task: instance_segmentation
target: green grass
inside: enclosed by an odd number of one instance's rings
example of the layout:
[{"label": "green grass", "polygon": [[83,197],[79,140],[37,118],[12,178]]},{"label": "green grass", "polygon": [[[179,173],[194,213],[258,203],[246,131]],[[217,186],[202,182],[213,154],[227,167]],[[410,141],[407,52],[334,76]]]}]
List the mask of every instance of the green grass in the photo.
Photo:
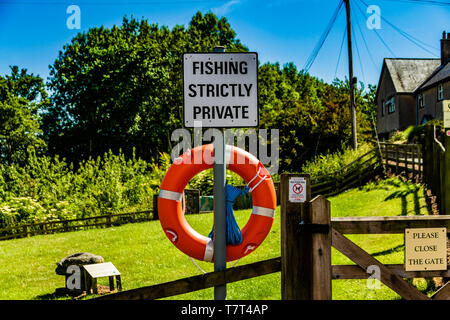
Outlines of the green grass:
[{"label": "green grass", "polygon": [[[55,274],[56,262],[67,255],[78,252],[89,252],[103,256],[106,261],[111,261],[122,274],[123,286],[125,290],[165,282],[201,273],[191,262],[189,258],[176,249],[165,236],[158,221],[131,224],[105,229],[95,229],[66,233],[36,236],[29,238],[0,241],[0,299],[55,299],[54,292],[56,288],[64,286],[64,277]],[[402,182],[397,179],[390,179],[380,183],[368,185],[362,189],[353,189],[329,199],[332,206],[332,216],[370,216],[427,214],[423,190],[420,186]],[[227,285],[228,299],[280,299],[280,273],[268,275]],[[383,263],[403,263],[403,235],[350,235],[350,239],[372,254]],[[398,295],[383,285],[377,290],[366,289],[366,280],[333,280],[333,299],[399,299]],[[274,224],[267,238],[256,251],[239,261],[240,265],[280,256],[280,216],[278,207]],[[213,218],[212,214],[187,215],[188,221],[192,227],[201,233],[207,235],[211,229]],[[168,299],[213,299],[213,288],[173,297]],[[353,263],[333,248],[332,264],[348,264]],[[242,210],[234,213],[241,227],[247,222],[251,210]],[[213,271],[213,264],[204,262],[197,262],[205,271]],[[426,290],[426,283],[420,282],[421,289]]]}]

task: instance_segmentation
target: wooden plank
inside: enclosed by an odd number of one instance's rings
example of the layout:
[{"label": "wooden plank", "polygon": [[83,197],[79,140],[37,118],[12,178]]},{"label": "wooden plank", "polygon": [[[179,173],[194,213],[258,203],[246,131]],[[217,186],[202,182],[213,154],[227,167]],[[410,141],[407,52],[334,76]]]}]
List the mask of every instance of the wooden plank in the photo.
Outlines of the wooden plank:
[{"label": "wooden plank", "polygon": [[[281,260],[282,264],[281,273],[281,296],[283,300],[294,300],[309,299],[311,293],[309,289],[311,280],[310,276],[311,272],[311,263],[304,263],[311,260],[310,243],[310,239],[307,235],[298,233],[298,227],[304,216],[311,197],[310,182],[310,176],[303,174],[281,174],[280,179],[280,199],[281,205],[280,209],[281,229]],[[307,183],[306,198],[306,202],[302,203],[289,202],[289,180],[293,177],[304,177]],[[304,251],[305,247],[308,250]]]},{"label": "wooden plank", "polygon": [[[331,261],[331,229],[330,227],[328,233],[312,233],[312,277],[311,288],[312,292],[311,296],[312,300],[332,300]],[[309,213],[311,215],[310,220],[313,224],[322,224],[330,226],[330,203],[324,196],[319,196],[314,198],[311,202]]]},{"label": "wooden plank", "polygon": [[[124,291],[95,298],[97,300],[153,300],[200,290],[216,286],[260,276],[276,272],[280,272],[281,268],[281,257],[270,259],[236,267],[217,272],[212,272],[150,286]],[[119,282],[117,286],[119,287]]]},{"label": "wooden plank", "polygon": [[443,160],[443,170],[441,178],[442,182],[442,195],[443,199],[442,204],[443,209],[441,213],[444,214],[450,214],[450,136],[445,135],[444,137],[445,141],[445,149],[446,149]]},{"label": "wooden plank", "polygon": [[333,228],[332,231],[332,245],[351,260],[360,266],[365,270],[370,266],[375,265],[379,267],[380,271],[380,281],[404,298],[408,300],[429,300],[429,298],[403,279],[398,275],[385,266],[347,238]]},{"label": "wooden plank", "polygon": [[109,279],[109,287],[110,291],[114,291],[115,287],[114,286],[114,276],[110,276],[108,277]]},{"label": "wooden plank", "polygon": [[[450,269],[442,271],[405,271],[404,264],[387,264],[386,267],[398,275],[402,278],[421,278],[444,277],[450,277]],[[357,265],[332,265],[332,279],[367,279],[369,275],[368,275],[364,269]]]},{"label": "wooden plank", "polygon": [[335,217],[331,219],[332,227],[344,234],[403,234],[405,228],[424,228],[445,227],[450,230],[450,215],[434,215],[432,216],[403,216],[381,217]]},{"label": "wooden plank", "polygon": [[450,281],[447,282],[447,283],[436,292],[433,294],[431,298],[434,300],[450,300]]},{"label": "wooden plank", "polygon": [[[33,224],[22,225],[6,228],[0,230],[11,232],[18,230],[23,231],[18,233],[13,233],[9,235],[1,236],[0,240],[3,240],[15,238],[20,238],[26,236],[54,233],[61,231],[69,231],[77,228],[94,227],[104,226],[108,224],[108,221],[102,222],[81,224],[79,225],[68,225],[69,222],[81,222],[105,218],[109,216],[99,216],[95,217],[90,217],[82,219],[64,220]],[[108,217],[127,217],[134,216],[138,214],[141,214],[152,211],[145,211],[131,214],[129,213],[113,215]],[[55,224],[62,224],[61,228],[53,226]],[[27,228],[27,233],[23,232],[25,225]],[[112,222],[115,223],[120,223],[118,222]],[[39,227],[39,229],[35,228]]]},{"label": "wooden plank", "polygon": [[397,145],[395,145],[395,157],[396,161],[395,170],[395,174],[398,174],[399,170],[398,171],[399,165],[399,146]]}]

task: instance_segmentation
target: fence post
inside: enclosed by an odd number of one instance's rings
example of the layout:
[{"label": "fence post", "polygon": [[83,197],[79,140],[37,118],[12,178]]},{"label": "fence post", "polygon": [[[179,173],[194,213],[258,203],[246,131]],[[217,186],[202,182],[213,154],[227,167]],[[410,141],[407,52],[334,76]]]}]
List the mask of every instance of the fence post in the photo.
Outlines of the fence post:
[{"label": "fence post", "polygon": [[153,215],[153,220],[159,220],[158,211],[158,194],[154,194],[156,195],[153,195],[153,209],[152,207]]},{"label": "fence post", "polygon": [[311,202],[310,209],[306,213],[313,226],[315,225],[320,226],[322,230],[312,230],[312,244],[311,248],[312,254],[312,267],[311,298],[314,300],[332,300],[332,276],[331,253],[331,246],[332,242],[331,235],[331,230],[330,203],[325,197],[320,195],[314,198]]},{"label": "fence post", "polygon": [[385,150],[384,149],[385,153],[385,166],[387,170],[388,168],[388,166],[389,162],[388,164],[389,153],[388,148],[388,144],[384,144]]},{"label": "fence post", "polygon": [[[311,246],[306,245],[307,243],[311,244],[311,238],[304,233],[300,235],[298,231],[301,221],[305,216],[309,206],[309,201],[311,196],[310,181],[310,176],[307,174],[281,174],[280,179],[281,229],[281,295],[283,300],[311,300],[311,291],[309,290],[311,283]],[[289,195],[290,191],[289,180],[294,177],[301,177],[306,179],[306,201],[301,203],[289,201]]]},{"label": "fence post", "polygon": [[445,152],[443,158],[443,169],[441,178],[443,183],[442,182],[443,188],[441,193],[442,195],[442,214],[450,215],[450,133],[450,129],[447,128],[445,131],[444,140]]},{"label": "fence post", "polygon": [[395,151],[396,165],[395,174],[398,175],[399,167],[399,147],[396,143],[395,145]]}]

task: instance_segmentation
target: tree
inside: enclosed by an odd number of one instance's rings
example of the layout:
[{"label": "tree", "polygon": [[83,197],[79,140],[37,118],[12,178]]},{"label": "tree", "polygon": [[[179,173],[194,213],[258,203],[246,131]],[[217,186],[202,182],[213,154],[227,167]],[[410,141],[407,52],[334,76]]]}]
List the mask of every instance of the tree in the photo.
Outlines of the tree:
[{"label": "tree", "polygon": [[[349,108],[347,108],[349,97],[348,81],[336,81],[329,84],[297,69],[291,62],[282,67],[277,63],[273,64],[267,63],[259,67],[259,80],[260,122],[261,128],[278,128],[280,136],[280,171],[298,171],[304,163],[319,154],[336,151],[349,144],[351,135],[351,122]],[[359,136],[360,140],[368,139],[368,133],[371,128],[367,113],[371,108],[371,93],[365,94],[362,86],[356,92],[358,127],[358,132],[364,133]]]},{"label": "tree", "polygon": [[40,127],[40,118],[38,114],[38,110],[49,103],[43,80],[38,76],[27,73],[27,69],[20,69],[16,66],[11,66],[11,75],[0,76],[0,162],[4,164],[19,163],[25,162],[27,157],[27,148],[33,147],[39,152],[45,151],[45,145]]},{"label": "tree", "polygon": [[182,53],[192,51],[211,51],[213,45],[224,45],[230,51],[239,51],[246,50],[235,37],[235,33],[224,17],[219,20],[212,12],[202,15],[199,11],[192,19],[187,30],[182,26],[176,26],[171,30],[164,26],[160,27],[156,24],[149,24],[147,20],[138,21],[134,19],[124,18],[121,26],[93,28],[86,32],[78,34],[69,44],[65,45],[54,63],[50,68],[50,78],[49,87],[52,91],[52,105],[45,110],[45,133],[51,154],[58,153],[72,161],[100,155],[109,150],[116,153],[121,149],[126,155],[130,155],[133,147],[136,147],[136,155],[151,161],[156,160],[160,152],[168,152],[171,144],[170,138],[172,130],[182,126]]}]

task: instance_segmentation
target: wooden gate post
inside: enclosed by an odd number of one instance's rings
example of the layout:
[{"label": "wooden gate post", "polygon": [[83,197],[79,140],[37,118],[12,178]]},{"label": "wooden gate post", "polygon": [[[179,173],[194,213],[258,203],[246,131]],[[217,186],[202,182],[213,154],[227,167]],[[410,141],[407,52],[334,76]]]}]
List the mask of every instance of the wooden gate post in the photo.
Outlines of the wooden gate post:
[{"label": "wooden gate post", "polygon": [[[304,299],[309,296],[309,292],[304,291],[304,283],[310,280],[306,275],[310,273],[310,262],[303,259],[305,255],[302,246],[307,239],[301,239],[298,233],[298,229],[307,208],[311,196],[310,189],[310,176],[302,174],[281,174],[280,179],[280,187],[281,239],[281,294],[282,300],[299,300]],[[304,203],[292,202],[289,201],[289,180],[294,177],[301,177],[305,178],[307,183],[306,200]]]},{"label": "wooden gate post", "polygon": [[443,159],[443,169],[441,178],[442,180],[442,187],[442,214],[450,215],[450,130],[448,127],[445,131],[444,141],[445,153]]},{"label": "wooden gate post", "polygon": [[[331,300],[332,296],[331,283],[331,237],[330,214],[330,202],[322,196],[318,196],[311,201],[310,175],[304,174],[281,174],[280,181],[281,223],[281,294],[283,300]],[[289,201],[290,186],[289,179],[303,177],[306,181],[306,201],[301,203]]]},{"label": "wooden gate post", "polygon": [[332,238],[331,233],[331,221],[330,202],[323,196],[319,195],[311,201],[310,209],[306,212],[312,227],[311,233],[312,241],[311,251],[312,257],[312,269],[311,298],[314,300],[332,300],[332,276],[331,253]]}]

